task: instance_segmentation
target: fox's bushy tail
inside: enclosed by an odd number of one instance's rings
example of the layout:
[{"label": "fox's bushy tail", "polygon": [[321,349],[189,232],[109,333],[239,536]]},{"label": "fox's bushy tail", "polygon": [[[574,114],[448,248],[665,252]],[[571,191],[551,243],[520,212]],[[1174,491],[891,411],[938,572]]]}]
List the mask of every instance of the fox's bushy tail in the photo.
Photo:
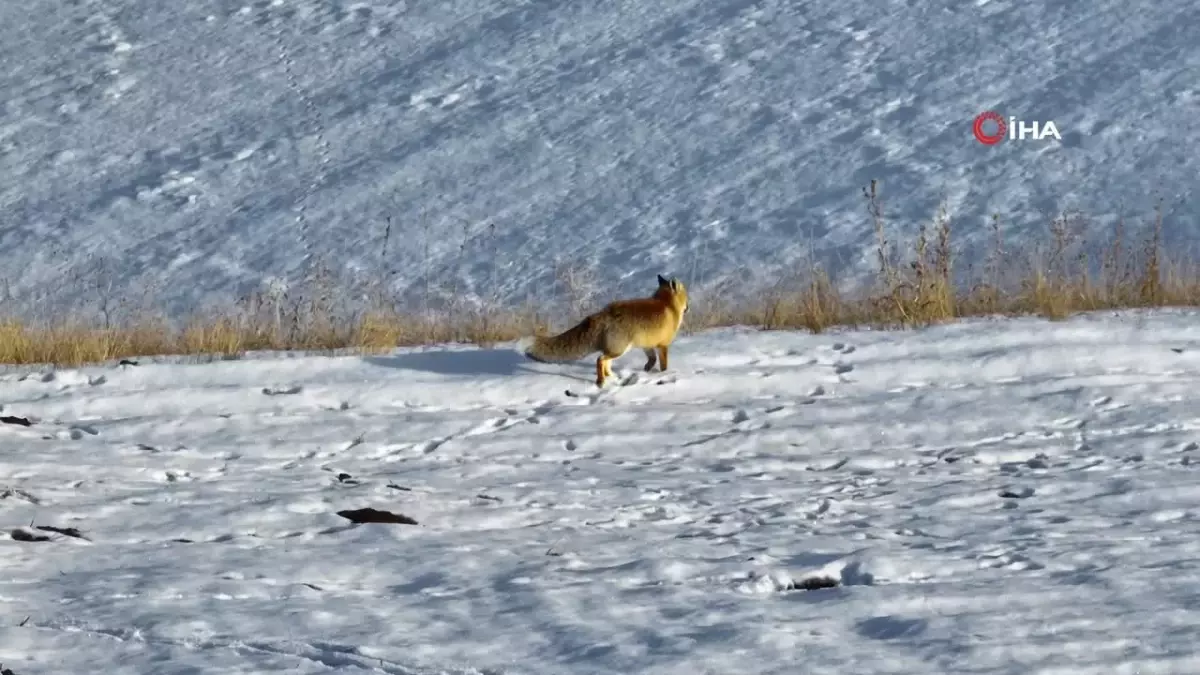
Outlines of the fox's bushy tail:
[{"label": "fox's bushy tail", "polygon": [[596,351],[597,322],[589,316],[573,327],[555,336],[527,338],[528,343],[521,349],[527,357],[536,361],[551,362],[576,360]]}]

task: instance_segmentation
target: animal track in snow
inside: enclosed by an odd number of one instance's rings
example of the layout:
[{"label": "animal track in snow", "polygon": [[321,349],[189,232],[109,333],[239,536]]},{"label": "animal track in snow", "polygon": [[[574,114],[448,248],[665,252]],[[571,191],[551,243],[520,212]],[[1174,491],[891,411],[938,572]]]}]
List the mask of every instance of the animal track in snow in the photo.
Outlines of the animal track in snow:
[{"label": "animal track in snow", "polygon": [[1103,412],[1109,412],[1129,408],[1128,404],[1115,401],[1112,396],[1105,395],[1092,400],[1089,405],[1093,408]]},{"label": "animal track in snow", "polygon": [[597,388],[593,383],[589,389],[569,389],[564,392],[567,397],[581,400],[586,405],[593,405],[611,397],[624,388],[640,383],[642,372],[636,371],[622,377],[614,370],[614,377],[607,380],[603,388]]},{"label": "animal track in snow", "polygon": [[1031,560],[1027,557],[1019,553],[1005,550],[999,550],[980,555],[978,563],[980,569],[1004,568],[1016,571],[1041,570],[1044,566]]},{"label": "animal track in snow", "polygon": [[101,56],[100,62],[92,65],[94,82],[103,83],[102,96],[108,99],[118,99],[134,88],[138,84],[138,80],[132,73],[126,72],[130,60],[135,51],[135,47],[114,14],[106,8],[104,2],[91,1],[84,4],[88,13],[81,25],[87,29],[79,41],[84,52]]},{"label": "animal track in snow", "polygon": [[998,494],[1001,498],[1010,499],[1024,499],[1033,496],[1036,490],[1028,486],[1016,486],[1002,489]]},{"label": "animal track in snow", "polygon": [[[536,425],[541,423],[539,416],[535,411],[527,414],[517,409],[508,409],[505,416],[488,418],[462,430],[454,433],[421,442],[412,446],[418,453],[425,454],[433,453],[449,442],[469,438],[503,432],[521,424],[531,424]],[[394,448],[386,454],[390,456],[403,452],[404,448],[398,449]]]},{"label": "animal track in snow", "polygon": [[830,348],[834,351],[846,355],[856,352],[856,347],[849,344],[839,342],[833,344]]},{"label": "animal track in snow", "polygon": [[525,418],[519,418],[514,416],[494,418],[480,424],[462,433],[459,437],[468,437],[503,431],[513,426],[523,423],[536,423],[536,416]]}]

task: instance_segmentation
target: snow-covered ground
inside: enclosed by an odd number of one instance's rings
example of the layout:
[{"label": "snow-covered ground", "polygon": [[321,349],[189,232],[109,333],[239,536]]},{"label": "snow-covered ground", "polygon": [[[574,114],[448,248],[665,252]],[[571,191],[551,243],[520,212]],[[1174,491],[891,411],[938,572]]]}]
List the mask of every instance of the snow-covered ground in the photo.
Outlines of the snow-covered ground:
[{"label": "snow-covered ground", "polygon": [[[555,366],[530,362],[509,349],[430,348],[375,357],[273,357],[204,364],[152,363],[51,372],[10,369],[0,379],[0,436],[0,518],[4,529],[49,541],[0,541],[0,663],[19,674],[327,673],[457,674],[670,673],[1014,673],[1199,673],[1200,561],[1200,314],[1162,312],[1137,315],[967,323],[913,332],[851,332],[823,336],[724,329],[678,342],[667,373],[643,373],[639,356],[617,362],[624,386],[595,391],[588,362]],[[336,512],[369,507],[406,515],[419,524],[352,524]],[[837,588],[803,590],[811,579],[833,579]],[[77,528],[81,539],[37,527]]]},{"label": "snow-covered ground", "polygon": [[[945,198],[960,241],[985,241],[993,213],[1001,217],[1010,250],[1062,210],[1081,209],[1090,225],[1147,218],[1160,197],[1175,250],[1200,240],[1196,142],[1200,135],[1200,4],[1192,0],[897,0],[680,0],[583,2],[506,0],[13,0],[0,4],[0,287],[45,310],[37,289],[62,299],[156,295],[185,308],[252,288],[271,275],[297,280],[309,255],[423,294],[423,276],[501,302],[523,300],[548,288],[556,258],[573,267],[592,265],[614,294],[637,292],[653,273],[675,274],[698,286],[730,277],[751,288],[795,267],[811,250],[837,273],[872,264],[873,233],[859,191],[872,177],[881,180],[888,222],[909,235]],[[1055,122],[1063,139],[981,145],[972,136],[972,119],[987,109],[1025,121]]]}]

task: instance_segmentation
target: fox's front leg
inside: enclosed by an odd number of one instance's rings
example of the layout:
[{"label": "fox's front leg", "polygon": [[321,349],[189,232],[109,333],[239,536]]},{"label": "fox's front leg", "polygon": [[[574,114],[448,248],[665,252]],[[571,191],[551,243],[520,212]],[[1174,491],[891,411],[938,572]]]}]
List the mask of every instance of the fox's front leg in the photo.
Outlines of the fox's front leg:
[{"label": "fox's front leg", "polygon": [[597,359],[596,366],[596,385],[599,389],[603,387],[608,368],[607,360],[606,356],[602,355]]},{"label": "fox's front leg", "polygon": [[651,372],[657,363],[657,354],[655,348],[648,348],[643,350],[647,358],[647,362],[644,368],[645,372]]},{"label": "fox's front leg", "polygon": [[663,345],[658,348],[658,352],[661,371],[666,371],[668,367],[668,345]]}]

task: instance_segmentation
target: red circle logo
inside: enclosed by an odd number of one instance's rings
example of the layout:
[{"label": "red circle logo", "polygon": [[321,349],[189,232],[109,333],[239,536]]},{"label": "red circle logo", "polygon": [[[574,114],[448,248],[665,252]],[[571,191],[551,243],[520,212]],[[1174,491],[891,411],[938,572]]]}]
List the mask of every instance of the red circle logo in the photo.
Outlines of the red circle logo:
[{"label": "red circle logo", "polygon": [[[987,145],[995,145],[1005,138],[1007,131],[1007,125],[1004,119],[999,113],[992,111],[987,111],[980,114],[974,119],[973,126],[973,132],[976,139],[981,143]],[[990,134],[984,131],[984,124],[989,121],[994,122],[997,126],[996,132]]]}]

